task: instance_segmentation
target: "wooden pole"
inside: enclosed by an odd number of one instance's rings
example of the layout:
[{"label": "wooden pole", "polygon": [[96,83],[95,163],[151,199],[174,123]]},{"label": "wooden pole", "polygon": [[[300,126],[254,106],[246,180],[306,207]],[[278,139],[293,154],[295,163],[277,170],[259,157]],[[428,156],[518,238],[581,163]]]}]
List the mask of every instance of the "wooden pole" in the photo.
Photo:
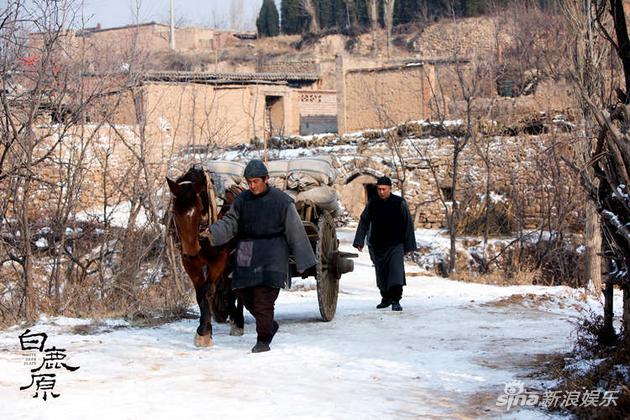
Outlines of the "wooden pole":
[{"label": "wooden pole", "polygon": [[174,0],[170,0],[170,48],[171,50],[175,50],[175,25],[174,4]]}]

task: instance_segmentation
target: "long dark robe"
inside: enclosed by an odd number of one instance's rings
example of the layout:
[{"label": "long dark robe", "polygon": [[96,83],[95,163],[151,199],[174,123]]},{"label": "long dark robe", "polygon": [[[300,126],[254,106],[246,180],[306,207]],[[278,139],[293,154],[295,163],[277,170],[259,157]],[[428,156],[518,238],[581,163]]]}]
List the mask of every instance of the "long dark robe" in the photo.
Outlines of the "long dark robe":
[{"label": "long dark robe", "polygon": [[377,286],[384,293],[393,286],[405,285],[406,281],[404,269],[404,254],[417,249],[412,219],[407,205],[404,199],[396,195],[391,195],[387,200],[383,200],[377,196],[372,198],[366,206],[361,216],[353,244],[356,247],[363,247],[367,235],[371,258],[375,266]]},{"label": "long dark robe", "polygon": [[384,292],[389,290],[392,286],[401,285],[406,285],[406,280],[404,268],[404,260],[403,243],[397,245],[393,245],[383,249],[371,248],[371,256],[375,266],[377,287]]}]

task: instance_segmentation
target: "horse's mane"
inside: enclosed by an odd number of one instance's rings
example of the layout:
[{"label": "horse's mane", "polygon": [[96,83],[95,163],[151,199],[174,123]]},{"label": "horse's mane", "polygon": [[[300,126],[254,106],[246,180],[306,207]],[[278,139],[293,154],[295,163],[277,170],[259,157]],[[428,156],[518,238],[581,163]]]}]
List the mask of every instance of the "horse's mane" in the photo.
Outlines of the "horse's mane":
[{"label": "horse's mane", "polygon": [[200,196],[203,208],[203,213],[207,215],[209,208],[209,201],[206,180],[203,169],[197,166],[193,166],[183,175],[176,179],[176,183],[180,184],[181,189],[179,194],[175,197],[174,204],[175,209],[180,212],[184,212],[194,206],[196,201],[196,189],[200,191]]}]

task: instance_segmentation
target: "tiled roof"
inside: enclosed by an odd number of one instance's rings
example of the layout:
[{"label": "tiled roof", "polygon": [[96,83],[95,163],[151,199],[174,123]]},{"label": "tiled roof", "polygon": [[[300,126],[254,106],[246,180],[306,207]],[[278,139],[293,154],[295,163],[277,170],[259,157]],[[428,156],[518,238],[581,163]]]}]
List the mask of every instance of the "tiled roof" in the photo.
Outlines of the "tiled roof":
[{"label": "tiled roof", "polygon": [[145,74],[144,80],[153,81],[162,81],[210,83],[219,82],[249,83],[258,81],[267,82],[314,82],[320,79],[320,75],[313,73],[222,73],[200,72],[174,71],[150,71]]}]

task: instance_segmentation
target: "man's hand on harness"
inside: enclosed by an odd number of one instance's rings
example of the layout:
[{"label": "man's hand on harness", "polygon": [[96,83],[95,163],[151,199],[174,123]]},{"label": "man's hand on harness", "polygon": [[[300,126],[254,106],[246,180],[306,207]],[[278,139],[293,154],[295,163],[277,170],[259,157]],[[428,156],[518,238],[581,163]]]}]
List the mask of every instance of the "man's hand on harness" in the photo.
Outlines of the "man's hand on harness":
[{"label": "man's hand on harness", "polygon": [[212,235],[210,230],[208,229],[205,230],[199,233],[199,241],[202,242],[203,240],[207,240],[211,245],[212,243]]}]

